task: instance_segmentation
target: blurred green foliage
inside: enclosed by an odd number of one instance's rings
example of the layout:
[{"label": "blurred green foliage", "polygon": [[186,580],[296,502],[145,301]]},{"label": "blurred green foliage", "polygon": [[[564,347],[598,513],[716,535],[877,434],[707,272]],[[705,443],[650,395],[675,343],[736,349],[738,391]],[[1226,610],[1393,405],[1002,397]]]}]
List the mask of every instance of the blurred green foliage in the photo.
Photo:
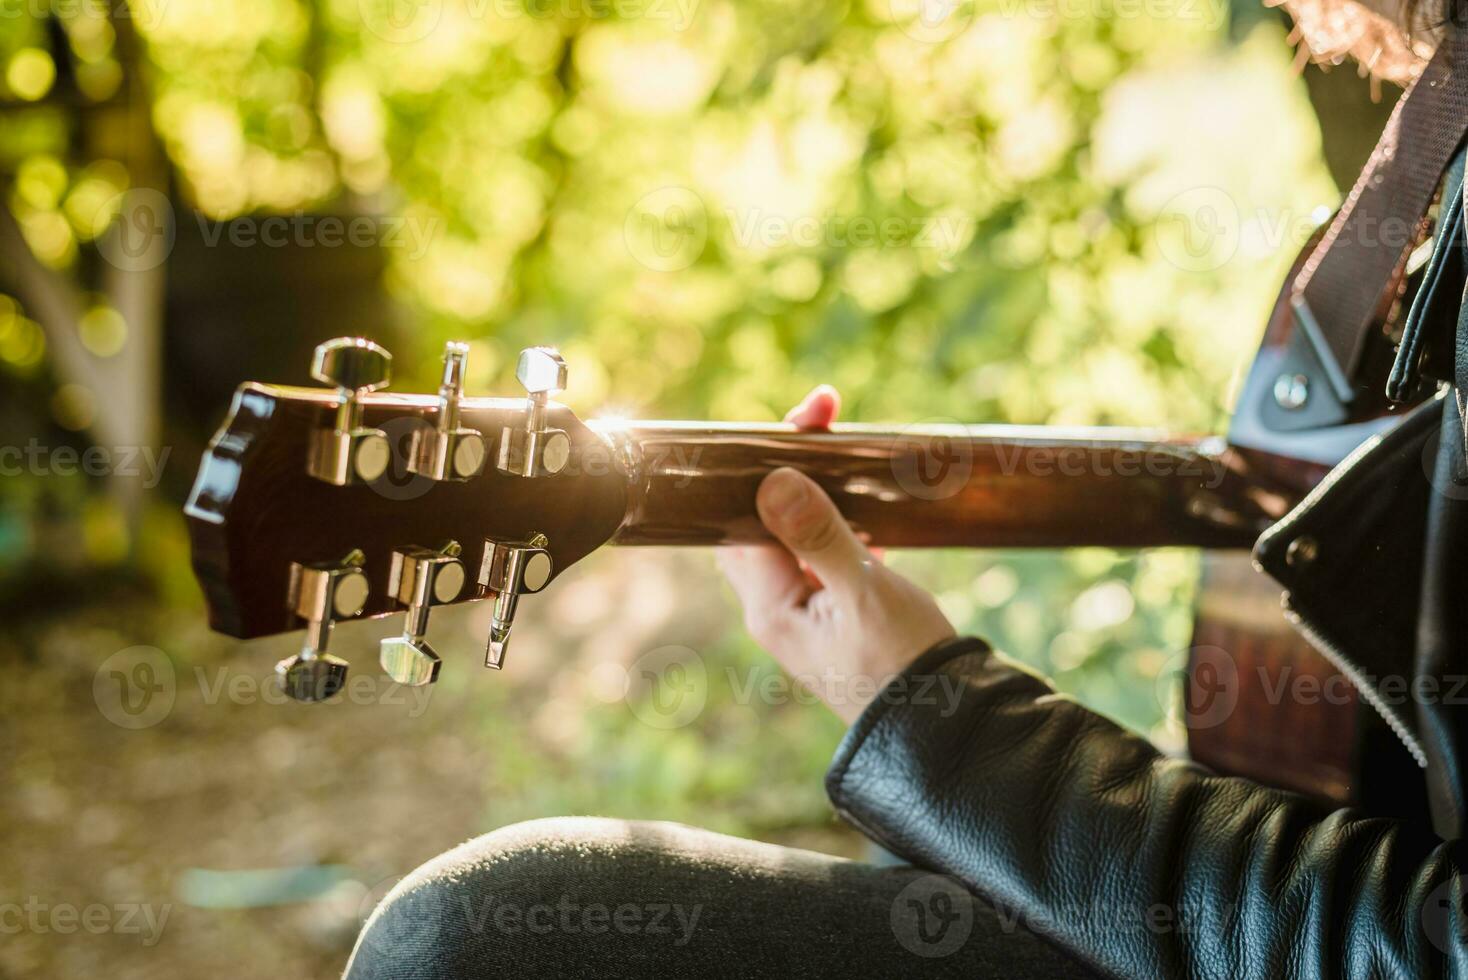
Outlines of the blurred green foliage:
[{"label": "blurred green foliage", "polygon": [[[399,218],[409,234],[389,251],[389,287],[413,317],[405,384],[427,385],[443,340],[469,338],[472,390],[509,389],[514,351],[529,343],[559,343],[572,367],[569,402],[582,413],[773,419],[817,381],[837,384],[852,420],[1142,424],[1197,431],[1225,428],[1229,385],[1250,358],[1280,278],[1309,224],[1338,197],[1319,160],[1318,132],[1280,28],[1269,21],[1230,41],[1222,3],[984,0],[931,9],[913,0],[624,0],[146,0],[126,11],[146,42],[154,124],[177,174],[183,205],[213,218],[342,207]],[[1165,551],[1139,556],[1087,549],[1070,554],[894,555],[896,565],[936,591],[951,616],[1131,725],[1165,737],[1151,675],[1188,641],[1194,556]],[[623,777],[539,798],[535,751],[516,752],[526,813],[560,808],[636,812],[649,798],[691,806],[769,791],[799,818],[820,813],[818,775],[838,728],[818,711],[772,712],[754,742],[723,739],[745,722],[716,680],[700,724],[669,734],[583,704],[592,726],[568,755],[568,772],[611,758]],[[67,111],[0,114],[0,160],[16,178],[6,193],[37,253],[57,267],[73,264],[102,228],[127,175],[115,162],[66,158]],[[55,69],[35,16],[0,17],[0,96],[43,105]],[[80,0],[63,16],[75,61],[103,99],[113,76],[108,19]],[[35,375],[44,352],[23,311],[0,305],[0,359],[13,375]],[[741,633],[730,632],[712,648],[726,661],[766,670]],[[722,821],[736,828],[763,822],[749,813]]]}]

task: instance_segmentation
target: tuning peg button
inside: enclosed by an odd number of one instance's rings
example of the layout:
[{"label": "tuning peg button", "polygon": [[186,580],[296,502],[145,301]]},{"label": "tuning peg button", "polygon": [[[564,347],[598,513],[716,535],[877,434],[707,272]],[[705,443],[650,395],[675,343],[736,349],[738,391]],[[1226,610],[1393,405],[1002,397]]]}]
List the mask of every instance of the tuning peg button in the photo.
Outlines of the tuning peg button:
[{"label": "tuning peg button", "polygon": [[566,389],[568,375],[566,361],[555,347],[539,346],[523,349],[517,363],[516,378],[529,394],[554,394]]},{"label": "tuning peg button", "polygon": [[381,430],[362,426],[361,396],[386,386],[391,376],[391,354],[379,345],[361,337],[342,337],[325,342],[315,349],[311,370],[312,377],[338,388],[339,401],[333,425],[316,430],[311,441],[308,470],[313,476],[335,485],[374,481],[386,471],[391,459],[391,451],[386,435]]},{"label": "tuning peg button", "polygon": [[384,387],[390,382],[392,356],[386,349],[371,341],[360,337],[341,337],[319,344],[314,351],[311,373],[315,379],[348,391],[361,392],[372,391]]},{"label": "tuning peg button", "polygon": [[300,652],[279,662],[274,670],[285,694],[297,700],[311,702],[326,700],[336,694],[344,684],[348,669],[347,662],[325,653],[335,620],[353,617],[361,613],[369,594],[367,578],[362,568],[363,556],[360,551],[354,551],[338,562],[292,565],[288,603],[293,612],[307,623],[306,637]]},{"label": "tuning peg button", "polygon": [[522,351],[517,366],[516,377],[528,394],[523,424],[507,426],[502,432],[498,449],[497,466],[502,472],[525,477],[553,475],[565,468],[570,456],[570,439],[564,430],[548,428],[546,424],[546,410],[549,396],[565,389],[567,381],[566,363],[558,351],[551,347],[532,347]]},{"label": "tuning peg button", "polygon": [[519,596],[540,591],[549,583],[554,569],[545,535],[536,535],[527,542],[497,542],[487,538],[478,581],[485,593],[493,598],[489,639],[487,644],[485,667],[502,669]]},{"label": "tuning peg button", "polygon": [[446,345],[436,427],[432,430],[420,430],[415,436],[407,467],[413,472],[437,480],[462,481],[477,475],[482,471],[487,454],[484,437],[479,431],[459,426],[460,407],[468,345],[460,342],[451,342]]},{"label": "tuning peg button", "polygon": [[465,578],[464,567],[459,558],[460,546],[454,541],[438,550],[416,547],[401,548],[394,552],[389,587],[395,601],[407,607],[402,636],[383,639],[380,645],[380,663],[386,673],[396,682],[411,686],[422,686],[436,681],[442,660],[425,639],[431,605],[454,601],[463,589]]},{"label": "tuning peg button", "polygon": [[328,700],[339,692],[344,685],[348,670],[347,662],[329,654],[309,655],[304,651],[278,663],[275,669],[280,686],[288,696],[297,701],[312,703]]}]

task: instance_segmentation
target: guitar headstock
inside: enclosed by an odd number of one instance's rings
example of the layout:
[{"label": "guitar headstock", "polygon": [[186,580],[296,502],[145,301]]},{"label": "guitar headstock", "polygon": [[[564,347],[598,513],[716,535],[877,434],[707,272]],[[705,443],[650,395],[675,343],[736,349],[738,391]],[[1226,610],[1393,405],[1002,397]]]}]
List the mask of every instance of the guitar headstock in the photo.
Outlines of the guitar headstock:
[{"label": "guitar headstock", "polygon": [[333,622],[405,612],[403,634],[383,640],[382,667],[399,683],[426,684],[437,678],[439,659],[425,638],[431,606],[483,599],[495,603],[485,664],[500,667],[519,596],[543,589],[555,576],[612,537],[626,513],[629,478],[615,447],[550,397],[566,386],[566,365],[550,347],[522,352],[517,374],[526,392],[521,398],[470,398],[462,392],[467,346],[450,343],[445,351],[443,382],[436,396],[388,393],[391,355],[362,338],[340,338],[317,347],[312,374],[333,387],[317,389],[247,383],[237,391],[229,417],[209,446],[186,507],[196,573],[204,589],[213,628],[244,639],[306,629],[302,651],[276,667],[286,691],[305,701],[327,698],[342,685],[346,664],[325,652]]}]

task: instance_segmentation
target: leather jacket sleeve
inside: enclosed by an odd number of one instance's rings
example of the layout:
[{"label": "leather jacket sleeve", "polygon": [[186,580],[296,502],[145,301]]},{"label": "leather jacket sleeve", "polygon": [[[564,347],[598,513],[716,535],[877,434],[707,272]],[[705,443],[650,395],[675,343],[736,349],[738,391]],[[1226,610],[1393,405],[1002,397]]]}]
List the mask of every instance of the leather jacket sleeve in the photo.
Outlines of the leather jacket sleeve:
[{"label": "leather jacket sleeve", "polygon": [[1145,740],[1096,715],[974,639],[959,639],[930,649],[878,697],[844,739],[827,777],[827,790],[838,811],[870,837],[914,863],[955,876],[1004,911],[1103,971],[1126,977],[1420,977],[1468,974],[1462,846],[1437,839],[1428,829],[1346,810],[1331,811],[1301,797],[1164,756]]}]

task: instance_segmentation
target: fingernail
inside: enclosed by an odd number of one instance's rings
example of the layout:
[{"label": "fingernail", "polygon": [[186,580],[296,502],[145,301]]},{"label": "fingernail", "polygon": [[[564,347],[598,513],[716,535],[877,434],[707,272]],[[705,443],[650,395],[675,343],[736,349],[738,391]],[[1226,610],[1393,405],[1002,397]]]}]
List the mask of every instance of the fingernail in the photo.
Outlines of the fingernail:
[{"label": "fingernail", "polygon": [[759,498],[765,509],[774,516],[784,520],[789,520],[799,515],[809,495],[808,482],[795,470],[788,468],[782,468],[776,470],[766,477],[759,489]]}]

